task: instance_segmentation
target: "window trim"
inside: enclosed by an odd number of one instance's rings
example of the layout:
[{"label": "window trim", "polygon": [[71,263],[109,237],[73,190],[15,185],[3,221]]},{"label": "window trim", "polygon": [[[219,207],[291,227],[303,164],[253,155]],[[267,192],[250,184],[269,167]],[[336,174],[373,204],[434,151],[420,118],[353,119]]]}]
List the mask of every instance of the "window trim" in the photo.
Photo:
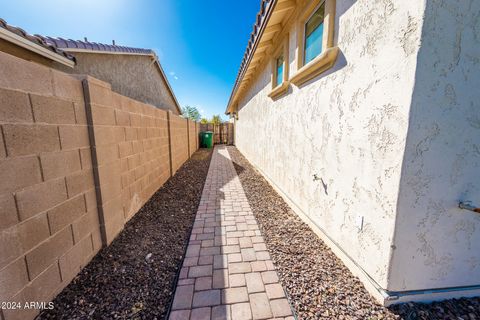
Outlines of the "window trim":
[{"label": "window trim", "polygon": [[[267,95],[271,98],[274,99],[287,92],[290,83],[289,78],[289,48],[288,44],[289,38],[288,32],[284,37],[284,39],[279,47],[273,52],[271,60],[271,70],[272,68],[271,79],[272,85],[271,92]],[[283,79],[282,84],[276,85],[277,81],[277,59],[283,54],[284,60]]]},{"label": "window trim", "polygon": [[[317,6],[316,6],[305,20],[303,24],[303,46],[301,50],[303,54],[302,61],[296,65],[305,65],[306,55],[306,44],[307,36],[306,34],[307,24],[316,12],[316,11],[320,9],[321,6],[325,4],[325,7],[326,5],[325,0],[324,1],[320,1]],[[310,61],[314,60],[317,57],[323,53],[324,49],[324,40],[323,42],[324,36],[323,32],[322,35],[322,45],[320,53],[311,60]],[[326,7],[324,10],[324,20],[320,23],[323,24],[323,29],[325,26]]]},{"label": "window trim", "polygon": [[[284,77],[285,61],[283,54],[281,54],[276,56],[274,64],[275,69],[274,70],[274,86],[278,86],[282,84],[285,80]],[[282,71],[281,69],[282,75],[281,73],[282,79],[279,79],[279,63],[280,57],[282,60],[282,64],[281,62]],[[279,84],[279,80],[281,80],[280,82]]]},{"label": "window trim", "polygon": [[[311,0],[299,18],[297,25],[297,72],[291,77],[290,81],[296,85],[299,86],[311,79],[327,70],[333,66],[338,55],[338,47],[334,46],[334,34],[335,14],[336,0]],[[319,55],[309,62],[304,65],[305,55],[305,26],[307,22],[313,14],[325,2],[325,7],[323,27],[322,44],[322,51]]]}]

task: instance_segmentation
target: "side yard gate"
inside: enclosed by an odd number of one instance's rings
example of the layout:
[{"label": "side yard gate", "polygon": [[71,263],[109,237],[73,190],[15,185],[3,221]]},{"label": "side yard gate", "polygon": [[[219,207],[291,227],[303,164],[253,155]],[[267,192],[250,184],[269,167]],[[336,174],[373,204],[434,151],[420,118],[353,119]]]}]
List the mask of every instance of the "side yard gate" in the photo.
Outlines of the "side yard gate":
[{"label": "side yard gate", "polygon": [[213,144],[221,144],[234,145],[234,127],[233,123],[223,123],[218,125],[210,124],[200,124],[200,131],[209,131],[213,132]]}]

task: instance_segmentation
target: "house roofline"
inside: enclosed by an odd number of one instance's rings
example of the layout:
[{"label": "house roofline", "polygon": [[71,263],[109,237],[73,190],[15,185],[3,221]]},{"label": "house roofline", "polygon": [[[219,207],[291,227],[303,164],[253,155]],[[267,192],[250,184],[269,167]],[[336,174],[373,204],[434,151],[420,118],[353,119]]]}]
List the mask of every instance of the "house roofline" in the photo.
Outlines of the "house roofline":
[{"label": "house roofline", "polygon": [[152,56],[154,57],[156,64],[158,67],[165,81],[170,92],[177,108],[179,115],[182,115],[182,111],[177,99],[171,87],[169,82],[156,54],[153,52]]},{"label": "house roofline", "polygon": [[50,60],[55,61],[71,68],[75,67],[75,61],[68,58],[64,56],[32,41],[27,38],[21,36],[5,28],[0,28],[0,38],[4,40],[26,49]]},{"label": "house roofline", "polygon": [[257,48],[259,42],[269,21],[277,0],[262,0],[260,10],[257,14],[256,22],[253,27],[253,30],[250,36],[250,39],[244,54],[230,97],[225,112],[228,116],[231,112],[233,100],[238,90],[239,85],[242,81],[245,74]]},{"label": "house roofline", "polygon": [[107,52],[132,53],[136,53],[149,54],[153,53],[153,50],[149,49],[131,47],[123,46],[116,45],[114,41],[112,44],[108,44],[93,42],[91,42],[86,39],[86,37],[84,41],[79,40],[67,39],[59,37],[40,36],[42,40],[51,45],[57,48],[67,51],[67,49],[70,51],[78,50],[97,51]]},{"label": "house roofline", "polygon": [[132,55],[147,56],[151,56],[153,53],[154,55],[153,51],[149,53],[133,52],[119,51],[113,51],[97,50],[93,49],[73,48],[62,48],[63,51],[74,53],[97,53],[102,54],[123,55]]},{"label": "house roofline", "polygon": [[73,53],[77,52],[78,53],[91,53],[102,54],[123,55],[144,56],[148,56],[153,59],[166,83],[169,91],[175,103],[175,106],[180,116],[182,113],[180,105],[177,99],[162,67],[156,54],[153,50],[149,50],[144,52],[139,52],[117,51],[110,51],[90,49],[74,48],[62,48],[62,50]]}]

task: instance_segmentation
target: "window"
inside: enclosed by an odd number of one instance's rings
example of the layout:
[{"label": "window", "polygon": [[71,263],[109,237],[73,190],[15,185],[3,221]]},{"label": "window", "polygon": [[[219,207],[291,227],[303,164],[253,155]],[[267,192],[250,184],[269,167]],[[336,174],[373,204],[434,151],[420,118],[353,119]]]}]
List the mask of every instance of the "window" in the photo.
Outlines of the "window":
[{"label": "window", "polygon": [[281,42],[280,41],[281,45],[273,52],[271,56],[272,78],[272,91],[267,95],[273,99],[275,99],[285,93],[286,93],[289,87],[289,71],[288,46],[289,36],[290,35],[286,34]]},{"label": "window", "polygon": [[297,24],[297,72],[291,77],[290,81],[296,85],[299,86],[330,68],[334,65],[338,54],[338,47],[333,45],[334,37],[334,24],[335,8],[336,4],[335,0],[311,0],[300,15]]},{"label": "window", "polygon": [[322,52],[323,29],[324,21],[324,15],[325,3],[322,4],[312,15],[308,20],[305,25],[305,46],[304,50],[305,52],[304,65],[311,61],[316,57]]},{"label": "window", "polygon": [[282,84],[284,80],[284,72],[283,74],[284,68],[284,58],[282,54],[281,56],[276,59],[276,77],[275,75],[276,81],[276,86],[278,86]]}]

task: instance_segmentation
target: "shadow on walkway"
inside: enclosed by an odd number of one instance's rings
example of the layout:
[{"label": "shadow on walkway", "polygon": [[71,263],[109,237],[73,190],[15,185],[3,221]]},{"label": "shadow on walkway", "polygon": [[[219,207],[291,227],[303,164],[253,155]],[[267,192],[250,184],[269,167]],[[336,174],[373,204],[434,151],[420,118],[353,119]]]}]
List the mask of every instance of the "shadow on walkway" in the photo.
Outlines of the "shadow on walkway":
[{"label": "shadow on walkway", "polygon": [[244,170],[241,166],[235,167],[225,146],[215,146],[210,167],[185,257],[181,271],[169,319],[252,319],[266,319],[270,318],[283,319],[293,319],[292,311],[264,241],[235,169]]}]

